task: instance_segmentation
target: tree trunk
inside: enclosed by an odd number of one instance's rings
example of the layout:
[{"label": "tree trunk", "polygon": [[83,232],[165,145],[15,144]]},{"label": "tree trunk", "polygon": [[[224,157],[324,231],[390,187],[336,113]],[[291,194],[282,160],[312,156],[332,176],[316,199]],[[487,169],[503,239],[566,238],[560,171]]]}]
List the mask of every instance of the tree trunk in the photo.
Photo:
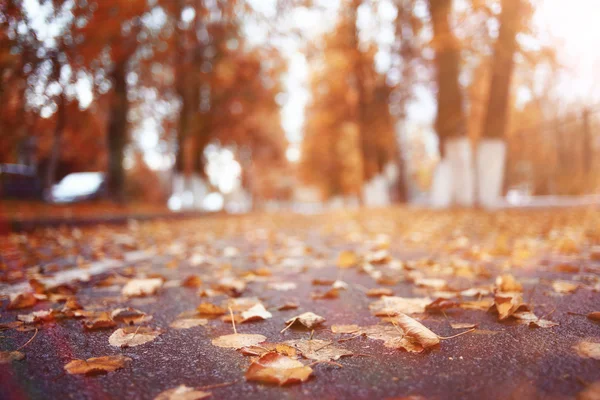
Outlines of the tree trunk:
[{"label": "tree trunk", "polygon": [[109,195],[116,201],[120,202],[124,201],[125,173],[123,163],[125,147],[128,141],[127,134],[127,118],[129,105],[127,97],[126,72],[127,58],[116,63],[111,74],[113,85],[113,95],[110,110],[107,139],[108,155],[108,174],[107,178]]},{"label": "tree trunk", "polygon": [[429,7],[433,28],[433,44],[435,51],[436,81],[438,86],[437,99],[437,112],[435,124],[435,128],[439,137],[440,147],[440,153],[443,158],[445,151],[444,145],[448,138],[466,136],[466,121],[463,104],[463,95],[459,84],[460,62],[460,46],[451,29],[449,21],[452,5],[452,0],[429,0]]},{"label": "tree trunk", "polygon": [[499,34],[495,44],[492,66],[489,96],[481,138],[477,150],[477,184],[478,200],[484,207],[494,207],[500,198],[502,191],[505,171],[507,147],[504,138],[507,125],[511,83],[514,66],[514,55],[517,49],[516,37],[520,27],[520,16],[521,0],[502,0],[502,9],[499,19],[500,25]]},{"label": "tree trunk", "polygon": [[57,167],[60,157],[61,140],[66,123],[66,101],[63,88],[63,93],[60,94],[57,99],[57,108],[56,123],[54,131],[53,140],[48,166],[46,173],[44,189],[45,189],[46,193],[50,194],[55,181]]}]

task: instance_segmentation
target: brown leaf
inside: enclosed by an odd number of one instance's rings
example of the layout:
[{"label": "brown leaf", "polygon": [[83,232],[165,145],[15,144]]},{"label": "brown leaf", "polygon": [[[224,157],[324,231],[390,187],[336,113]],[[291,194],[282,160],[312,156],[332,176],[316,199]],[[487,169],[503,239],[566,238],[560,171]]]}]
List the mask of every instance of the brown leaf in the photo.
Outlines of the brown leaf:
[{"label": "brown leaf", "polygon": [[208,321],[207,319],[197,318],[186,318],[184,319],[177,319],[170,324],[170,328],[171,327],[175,329],[187,329],[198,326],[203,326],[207,325]]},{"label": "brown leaf", "polygon": [[393,292],[391,289],[387,288],[372,288],[367,291],[366,294],[369,298],[370,297],[393,296]]},{"label": "brown leaf", "polygon": [[447,287],[447,283],[445,280],[436,278],[419,278],[415,280],[415,285],[422,287],[438,290],[442,290],[446,288]]},{"label": "brown leaf", "polygon": [[109,344],[116,347],[133,347],[147,343],[153,340],[162,333],[160,330],[154,330],[148,327],[132,326],[134,327],[128,327],[116,330],[109,338]]},{"label": "brown leaf", "polygon": [[350,325],[332,325],[330,330],[334,333],[350,334],[359,332],[361,328],[357,325],[354,324]]},{"label": "brown leaf", "polygon": [[370,304],[369,307],[375,316],[392,316],[401,313],[407,314],[424,313],[425,311],[425,307],[430,304],[432,300],[429,298],[407,298],[392,296],[383,296],[381,299]]},{"label": "brown leaf", "polygon": [[340,268],[349,268],[354,266],[358,264],[358,259],[357,255],[353,252],[351,251],[345,250],[341,252],[340,252],[337,259],[337,266]]},{"label": "brown leaf", "polygon": [[296,323],[299,323],[310,329],[311,329],[325,321],[325,318],[311,312],[306,312],[304,313],[289,319],[284,322],[287,324],[292,325]]},{"label": "brown leaf", "polygon": [[123,287],[122,291],[122,295],[128,297],[137,297],[155,294],[163,285],[163,280],[159,278],[150,278],[148,279],[133,279],[127,282],[127,284]]},{"label": "brown leaf", "polygon": [[198,400],[207,398],[213,395],[209,392],[206,392],[182,385],[179,386],[162,392],[153,399],[156,400]]},{"label": "brown leaf", "polygon": [[339,348],[332,345],[333,342],[329,341],[314,339],[310,340],[304,339],[299,339],[295,340],[289,340],[284,343],[293,347],[300,351],[301,354],[306,358],[318,361],[328,361],[337,360],[341,357],[345,356],[349,356],[353,354],[351,351]]},{"label": "brown leaf", "polygon": [[579,287],[580,286],[576,283],[571,282],[562,280],[557,280],[552,283],[552,287],[555,292],[558,293],[563,294],[567,294],[575,292]]},{"label": "brown leaf", "polygon": [[200,304],[197,308],[198,313],[202,315],[217,316],[225,314],[227,310],[219,306],[209,303],[205,302]]},{"label": "brown leaf", "polygon": [[182,286],[186,287],[195,288],[200,287],[203,283],[201,278],[197,275],[190,275],[182,282]]},{"label": "brown leaf", "polygon": [[252,346],[245,347],[241,349],[242,354],[246,355],[257,356],[261,356],[269,352],[276,352],[282,355],[294,358],[298,357],[297,356],[297,350],[293,347],[283,343],[261,343],[260,345]]},{"label": "brown leaf", "polygon": [[522,323],[527,324],[531,327],[548,328],[559,325],[558,323],[540,318],[536,316],[533,312],[529,311],[524,311],[520,312],[516,312],[511,316],[518,320]]},{"label": "brown leaf", "polygon": [[126,308],[122,308],[116,309],[111,313],[111,318],[115,321],[124,323],[128,325],[135,325],[144,323],[150,321],[153,317],[150,315],[148,315],[141,311],[130,307]]},{"label": "brown leaf", "polygon": [[499,320],[505,320],[522,307],[526,308],[527,307],[523,302],[522,294],[517,292],[500,292],[495,295],[494,303],[499,316]]},{"label": "brown leaf", "polygon": [[18,351],[0,351],[0,364],[5,364],[10,363],[14,361],[18,361],[22,360],[26,357],[25,356],[22,352]]},{"label": "brown leaf", "polygon": [[251,381],[255,381],[265,383],[274,383],[282,386],[289,384],[305,382],[309,378],[312,373],[312,369],[296,360],[279,354],[274,352],[268,352],[252,363],[245,374],[246,380]]},{"label": "brown leaf", "polygon": [[277,310],[282,311],[296,309],[298,308],[298,304],[293,302],[286,302],[277,308]]},{"label": "brown leaf", "polygon": [[468,323],[450,323],[451,327],[454,329],[471,329],[476,327],[477,325],[478,324]]},{"label": "brown leaf", "polygon": [[434,301],[426,306],[425,309],[428,312],[440,312],[447,309],[459,307],[459,303],[456,302],[451,300],[442,298],[439,298]]},{"label": "brown leaf", "polygon": [[522,285],[510,274],[504,274],[496,278],[496,286],[499,292],[522,292],[523,290]]},{"label": "brown leaf", "polygon": [[116,326],[116,323],[108,312],[99,312],[94,315],[92,319],[84,321],[83,325],[85,329],[90,330],[94,330],[112,328]]},{"label": "brown leaf", "polygon": [[409,338],[423,346],[425,349],[439,344],[440,340],[438,336],[419,322],[405,314],[401,313],[396,316],[396,322],[404,332],[405,335]]},{"label": "brown leaf", "polygon": [[325,292],[312,292],[311,294],[311,298],[314,299],[335,299],[339,298],[339,289],[335,288],[332,288]]},{"label": "brown leaf", "polygon": [[584,340],[579,342],[578,344],[573,347],[579,356],[585,358],[590,358],[600,360],[600,343],[588,341]]},{"label": "brown leaf", "polygon": [[255,305],[249,309],[241,313],[242,320],[241,321],[242,323],[251,321],[255,321],[268,319],[272,318],[272,314],[265,309],[264,305],[259,303]]},{"label": "brown leaf", "polygon": [[265,336],[257,334],[245,334],[236,333],[232,334],[220,336],[212,340],[212,344],[218,347],[239,349],[244,347],[256,345],[257,344],[263,342],[267,339]]},{"label": "brown leaf", "polygon": [[8,310],[28,308],[34,306],[38,301],[34,293],[26,292],[28,293],[24,293],[12,294],[10,296],[10,302],[7,307]]},{"label": "brown leaf", "polygon": [[90,358],[86,360],[75,359],[66,364],[63,368],[70,374],[85,374],[89,375],[96,374],[101,374],[114,371],[123,368],[127,362],[131,361],[131,358],[120,355],[115,356],[106,356]]},{"label": "brown leaf", "polygon": [[410,352],[419,353],[424,351],[424,347],[408,339],[404,334],[403,330],[397,326],[389,325],[374,325],[362,329],[361,333],[371,339],[384,341],[384,346],[389,348],[402,349]]},{"label": "brown leaf", "polygon": [[588,314],[587,313],[587,318],[594,321],[600,321],[600,311],[595,311],[597,312],[592,312]]},{"label": "brown leaf", "polygon": [[45,310],[35,311],[28,314],[21,314],[17,316],[18,320],[28,324],[38,323],[47,321],[51,321],[55,319],[54,315],[53,310],[49,309],[50,310]]}]

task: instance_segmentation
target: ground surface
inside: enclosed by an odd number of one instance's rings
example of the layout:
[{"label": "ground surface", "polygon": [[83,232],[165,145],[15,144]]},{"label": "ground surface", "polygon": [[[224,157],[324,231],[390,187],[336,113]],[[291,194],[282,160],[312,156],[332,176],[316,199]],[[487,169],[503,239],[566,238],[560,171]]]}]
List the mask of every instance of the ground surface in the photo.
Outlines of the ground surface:
[{"label": "ground surface", "polygon": [[[89,398],[154,399],[159,393],[183,384],[213,393],[212,398],[277,399],[295,398],[366,399],[417,396],[427,399],[572,399],[600,380],[600,361],[575,350],[580,342],[600,343],[600,324],[585,316],[600,309],[600,250],[600,211],[582,208],[569,210],[482,212],[393,209],[313,216],[257,215],[223,218],[214,216],[188,220],[133,223],[126,226],[52,230],[0,236],[0,294],[5,295],[0,310],[0,352],[19,350],[25,359],[0,363],[0,397],[4,399]],[[280,334],[288,319],[309,310],[327,319],[313,329],[312,338],[332,341],[334,346],[355,353],[331,363],[316,363],[299,356],[301,363],[312,366],[312,376],[306,382],[283,386],[248,381],[243,377],[254,358],[234,349],[214,346],[211,340],[234,332],[223,315],[209,319],[205,325],[180,330],[169,326],[179,316],[207,302],[235,311],[238,332],[264,335],[270,343],[310,338],[312,329],[294,326]],[[454,305],[441,311],[421,311],[409,314],[438,335],[446,338],[469,329],[453,329],[449,323],[473,323],[477,329],[416,353],[385,346],[383,341],[360,335],[332,333],[333,324],[388,325],[392,319],[377,317],[369,306],[379,300],[366,294],[371,288],[385,288],[402,298],[450,298]],[[100,311],[109,311],[129,306],[154,317],[141,325],[161,329],[163,334],[140,346],[120,348],[109,344],[109,338],[122,324],[105,329],[84,330],[83,323],[93,321]],[[522,294],[524,308],[557,325],[545,328],[532,327],[511,315],[501,321],[497,311],[487,309],[507,288]],[[68,374],[63,367],[72,360],[121,354],[133,359],[120,370],[92,376]],[[124,296],[122,289],[132,278],[162,278],[162,287],[154,294],[142,297]],[[240,323],[240,302],[247,297],[263,303],[273,318]],[[39,299],[33,307],[10,310],[8,296],[37,289]],[[16,323],[18,316],[49,309],[61,310],[32,322]],[[328,292],[336,279],[344,286],[333,298],[317,299],[310,294]],[[81,306],[65,311],[65,301],[73,296]],[[183,279],[197,275],[196,287],[183,286]],[[278,310],[286,301],[298,304],[298,309]],[[44,284],[31,286],[27,281],[32,278]]]}]

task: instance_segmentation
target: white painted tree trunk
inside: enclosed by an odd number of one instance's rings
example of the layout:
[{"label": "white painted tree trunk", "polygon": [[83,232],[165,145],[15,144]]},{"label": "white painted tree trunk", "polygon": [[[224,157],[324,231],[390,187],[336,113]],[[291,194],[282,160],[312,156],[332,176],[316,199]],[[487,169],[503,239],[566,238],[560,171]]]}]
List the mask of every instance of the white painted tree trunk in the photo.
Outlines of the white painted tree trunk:
[{"label": "white painted tree trunk", "polygon": [[445,156],[438,165],[434,176],[431,202],[434,207],[441,208],[449,207],[454,204],[466,207],[473,206],[475,197],[473,160],[470,140],[466,137],[448,139],[445,144]]},{"label": "white painted tree trunk", "polygon": [[506,160],[506,145],[502,139],[482,139],[479,144],[477,150],[477,188],[479,204],[486,208],[493,208],[498,205],[502,194],[502,190]]}]

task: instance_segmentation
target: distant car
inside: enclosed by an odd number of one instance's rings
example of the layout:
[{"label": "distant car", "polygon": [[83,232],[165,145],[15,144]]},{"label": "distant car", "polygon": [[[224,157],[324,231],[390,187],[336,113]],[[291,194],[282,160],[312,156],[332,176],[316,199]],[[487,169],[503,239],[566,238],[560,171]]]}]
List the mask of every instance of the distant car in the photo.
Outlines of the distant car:
[{"label": "distant car", "polygon": [[53,186],[47,200],[56,203],[67,203],[92,200],[98,199],[104,195],[106,190],[106,183],[105,174],[98,172],[81,172],[79,173],[72,173],[66,176],[57,184]]},{"label": "distant car", "polygon": [[42,185],[36,173],[36,169],[30,166],[19,164],[0,164],[0,198],[33,199],[41,199],[43,191]]}]

